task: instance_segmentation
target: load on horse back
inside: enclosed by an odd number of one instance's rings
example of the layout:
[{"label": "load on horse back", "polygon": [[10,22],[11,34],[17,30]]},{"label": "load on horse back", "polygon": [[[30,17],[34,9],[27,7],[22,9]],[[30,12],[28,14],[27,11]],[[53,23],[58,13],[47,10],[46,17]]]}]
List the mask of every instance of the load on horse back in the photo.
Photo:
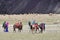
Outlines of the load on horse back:
[{"label": "load on horse back", "polygon": [[17,30],[21,32],[22,28],[22,22],[18,22],[14,24],[13,27],[13,31],[17,32],[16,31],[16,28],[19,29]]},{"label": "load on horse back", "polygon": [[42,34],[44,30],[45,32],[45,23],[41,23],[39,26],[40,30],[41,28],[41,32]]},{"label": "load on horse back", "polygon": [[38,23],[35,23],[34,20],[32,24],[29,20],[29,23],[28,24],[32,32],[35,31],[36,33],[38,29],[39,31]]},{"label": "load on horse back", "polygon": [[36,23],[32,25],[32,30],[36,29],[35,30],[35,31],[39,30],[39,28],[38,23]]}]

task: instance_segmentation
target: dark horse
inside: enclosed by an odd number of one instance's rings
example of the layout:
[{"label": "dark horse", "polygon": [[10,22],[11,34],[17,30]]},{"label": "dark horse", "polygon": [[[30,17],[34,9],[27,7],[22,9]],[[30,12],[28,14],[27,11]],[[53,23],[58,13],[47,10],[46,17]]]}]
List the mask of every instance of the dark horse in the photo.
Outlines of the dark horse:
[{"label": "dark horse", "polygon": [[15,23],[13,26],[13,31],[17,32],[16,31],[16,27],[17,28],[19,29],[17,30],[21,32],[22,28],[22,22],[18,23]]},{"label": "dark horse", "polygon": [[40,30],[41,28],[41,32],[42,34],[44,30],[45,32],[45,23],[41,23],[39,26]]}]

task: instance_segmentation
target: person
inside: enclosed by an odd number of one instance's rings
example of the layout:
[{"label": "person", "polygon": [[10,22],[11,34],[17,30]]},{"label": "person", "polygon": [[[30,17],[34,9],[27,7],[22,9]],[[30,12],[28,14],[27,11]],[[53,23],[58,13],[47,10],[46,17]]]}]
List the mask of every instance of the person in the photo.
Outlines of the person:
[{"label": "person", "polygon": [[6,24],[5,25],[6,21],[5,20],[2,26],[4,29],[5,32]]},{"label": "person", "polygon": [[9,32],[8,29],[8,27],[9,23],[7,21],[6,23],[6,28],[5,32]]},{"label": "person", "polygon": [[32,23],[33,26],[35,24],[35,20],[33,20]]}]

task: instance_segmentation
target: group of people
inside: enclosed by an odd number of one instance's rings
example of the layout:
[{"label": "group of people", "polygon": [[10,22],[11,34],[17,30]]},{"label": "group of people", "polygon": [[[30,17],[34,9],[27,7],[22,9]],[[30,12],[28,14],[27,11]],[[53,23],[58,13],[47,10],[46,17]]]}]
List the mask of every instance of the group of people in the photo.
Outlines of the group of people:
[{"label": "group of people", "polygon": [[[29,21],[28,24],[32,32],[35,30],[36,31],[40,29],[41,29],[41,34],[43,31],[44,29],[45,31],[45,23],[38,24],[35,20],[31,21],[33,22]],[[16,27],[18,30],[19,31],[21,32],[21,31],[23,27],[23,26],[22,22],[16,22],[13,26],[13,31],[17,32],[16,31]],[[9,32],[8,28],[9,22],[5,21],[4,22],[2,26],[4,28],[4,32]]]}]

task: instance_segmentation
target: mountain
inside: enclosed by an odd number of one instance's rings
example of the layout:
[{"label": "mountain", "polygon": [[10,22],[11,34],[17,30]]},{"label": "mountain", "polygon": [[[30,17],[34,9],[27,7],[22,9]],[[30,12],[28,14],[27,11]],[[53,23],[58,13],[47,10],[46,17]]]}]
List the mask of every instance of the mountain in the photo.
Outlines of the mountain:
[{"label": "mountain", "polygon": [[42,14],[49,13],[60,13],[60,0],[0,0],[0,14],[4,13],[2,14],[7,13],[11,14],[16,13],[44,13]]}]

